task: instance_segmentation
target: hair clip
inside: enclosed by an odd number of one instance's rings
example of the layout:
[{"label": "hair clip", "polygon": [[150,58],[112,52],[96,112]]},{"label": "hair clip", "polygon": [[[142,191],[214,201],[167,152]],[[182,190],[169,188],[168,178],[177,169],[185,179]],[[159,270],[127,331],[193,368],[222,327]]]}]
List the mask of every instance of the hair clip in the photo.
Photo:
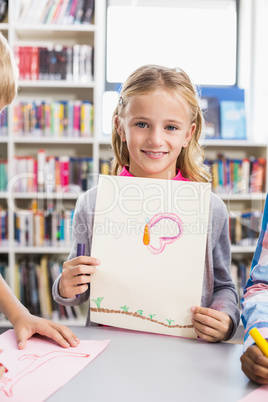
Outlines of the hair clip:
[{"label": "hair clip", "polygon": [[119,100],[119,104],[122,105],[123,105],[123,99],[121,95],[120,94]]}]

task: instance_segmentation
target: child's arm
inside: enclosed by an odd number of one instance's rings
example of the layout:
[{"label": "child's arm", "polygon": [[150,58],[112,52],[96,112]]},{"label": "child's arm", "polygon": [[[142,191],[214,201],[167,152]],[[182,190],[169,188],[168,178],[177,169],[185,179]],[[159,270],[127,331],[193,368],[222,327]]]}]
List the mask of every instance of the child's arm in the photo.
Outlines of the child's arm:
[{"label": "child's arm", "polygon": [[[97,190],[96,186],[79,197],[76,204],[72,227],[73,240],[72,249],[67,261],[64,263],[62,272],[55,281],[52,288],[52,294],[55,301],[60,304],[66,306],[79,305],[88,300],[89,294],[89,288],[90,276],[86,276],[94,272],[95,267],[98,263],[97,259],[90,257],[93,226],[93,220],[95,208],[95,205]],[[85,256],[76,257],[77,247],[78,242],[85,244]],[[81,286],[76,286],[79,284],[84,284]],[[80,297],[76,297],[79,293]]]},{"label": "child's arm", "polygon": [[268,273],[267,269],[268,261],[268,196],[267,196],[263,215],[261,231],[259,237],[257,245],[252,262],[250,276],[244,289],[244,295],[241,301],[242,311],[242,321],[245,328],[244,347],[244,353],[241,357],[242,369],[247,376],[252,380],[260,384],[268,384],[268,358],[264,356],[258,347],[254,345],[254,341],[248,332],[251,328],[256,327],[264,338],[268,340]]},{"label": "child's arm", "polygon": [[238,306],[238,296],[237,291],[231,277],[230,270],[231,255],[229,235],[228,216],[226,207],[222,201],[215,194],[211,194],[210,226],[208,234],[206,254],[206,261],[204,281],[204,287],[202,295],[202,307],[197,307],[192,316],[198,336],[211,342],[226,340],[233,336],[239,324],[240,318],[240,314]]},{"label": "child's arm", "polygon": [[63,347],[76,346],[79,342],[77,338],[69,328],[32,315],[19,301],[14,295],[2,277],[0,275],[0,310],[7,318],[13,326],[17,339],[18,349],[24,349],[27,340],[36,333],[51,338]]}]

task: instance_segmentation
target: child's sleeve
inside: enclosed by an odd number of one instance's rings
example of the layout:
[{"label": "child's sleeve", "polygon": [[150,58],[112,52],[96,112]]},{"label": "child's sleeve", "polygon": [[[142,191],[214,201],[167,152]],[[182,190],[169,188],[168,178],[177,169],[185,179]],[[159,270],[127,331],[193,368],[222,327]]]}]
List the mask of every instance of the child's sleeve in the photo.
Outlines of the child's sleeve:
[{"label": "child's sleeve", "polygon": [[253,258],[251,267],[250,276],[244,289],[244,295],[241,301],[242,311],[242,321],[245,329],[244,344],[244,351],[255,342],[249,334],[249,330],[254,327],[257,328],[264,338],[268,339],[268,196],[267,196],[264,210],[261,230],[255,252]]},{"label": "child's sleeve", "polygon": [[208,246],[208,248],[212,247],[212,257],[210,253],[209,254],[207,265],[212,265],[213,276],[207,278],[209,283],[213,280],[212,284],[208,285],[213,287],[213,292],[212,299],[208,307],[227,313],[230,317],[233,323],[233,331],[229,334],[228,339],[232,338],[236,331],[240,321],[240,313],[238,305],[238,293],[232,279],[230,271],[231,261],[231,252],[229,232],[229,221],[227,209],[223,202],[213,194],[213,199],[211,216],[212,226],[212,231],[209,237],[211,242]]},{"label": "child's sleeve", "polygon": [[[95,208],[96,194],[96,186],[94,188],[88,191],[79,197],[77,201],[74,213],[72,225],[72,249],[68,257],[68,261],[76,257],[77,243],[85,243],[85,255],[91,256],[91,246],[93,227],[93,221]],[[59,293],[59,282],[61,277],[61,273],[56,279],[53,284],[52,291],[52,295],[55,301],[60,304],[66,306],[79,305],[83,303],[88,300],[89,296],[89,288],[85,293],[81,294],[79,298],[74,297],[69,299],[61,297]]]}]

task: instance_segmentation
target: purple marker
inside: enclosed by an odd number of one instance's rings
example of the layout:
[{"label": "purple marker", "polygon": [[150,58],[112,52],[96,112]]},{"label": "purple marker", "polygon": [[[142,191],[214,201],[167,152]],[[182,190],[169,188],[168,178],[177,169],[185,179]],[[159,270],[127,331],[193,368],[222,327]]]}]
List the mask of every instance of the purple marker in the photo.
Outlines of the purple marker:
[{"label": "purple marker", "polygon": [[84,256],[85,254],[85,244],[83,243],[78,243],[77,246],[77,257],[80,256]]},{"label": "purple marker", "polygon": [[[77,257],[85,255],[85,244],[83,243],[78,243],[77,246]],[[76,298],[79,298],[80,296],[80,294],[78,294],[77,293]]]}]

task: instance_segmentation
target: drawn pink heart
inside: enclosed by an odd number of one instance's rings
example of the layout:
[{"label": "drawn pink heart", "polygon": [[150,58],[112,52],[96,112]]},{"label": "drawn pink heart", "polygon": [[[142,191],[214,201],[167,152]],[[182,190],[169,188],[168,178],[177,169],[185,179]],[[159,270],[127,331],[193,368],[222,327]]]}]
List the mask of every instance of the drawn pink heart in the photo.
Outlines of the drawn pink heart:
[{"label": "drawn pink heart", "polygon": [[155,215],[149,222],[148,225],[149,230],[160,221],[163,219],[169,219],[175,222],[178,226],[179,231],[177,235],[173,237],[159,237],[159,248],[156,248],[150,244],[147,245],[148,250],[153,254],[155,255],[163,252],[165,248],[168,244],[171,244],[182,236],[183,232],[183,228],[182,226],[183,224],[180,218],[175,214],[170,213],[166,213],[162,214],[163,213]]}]

